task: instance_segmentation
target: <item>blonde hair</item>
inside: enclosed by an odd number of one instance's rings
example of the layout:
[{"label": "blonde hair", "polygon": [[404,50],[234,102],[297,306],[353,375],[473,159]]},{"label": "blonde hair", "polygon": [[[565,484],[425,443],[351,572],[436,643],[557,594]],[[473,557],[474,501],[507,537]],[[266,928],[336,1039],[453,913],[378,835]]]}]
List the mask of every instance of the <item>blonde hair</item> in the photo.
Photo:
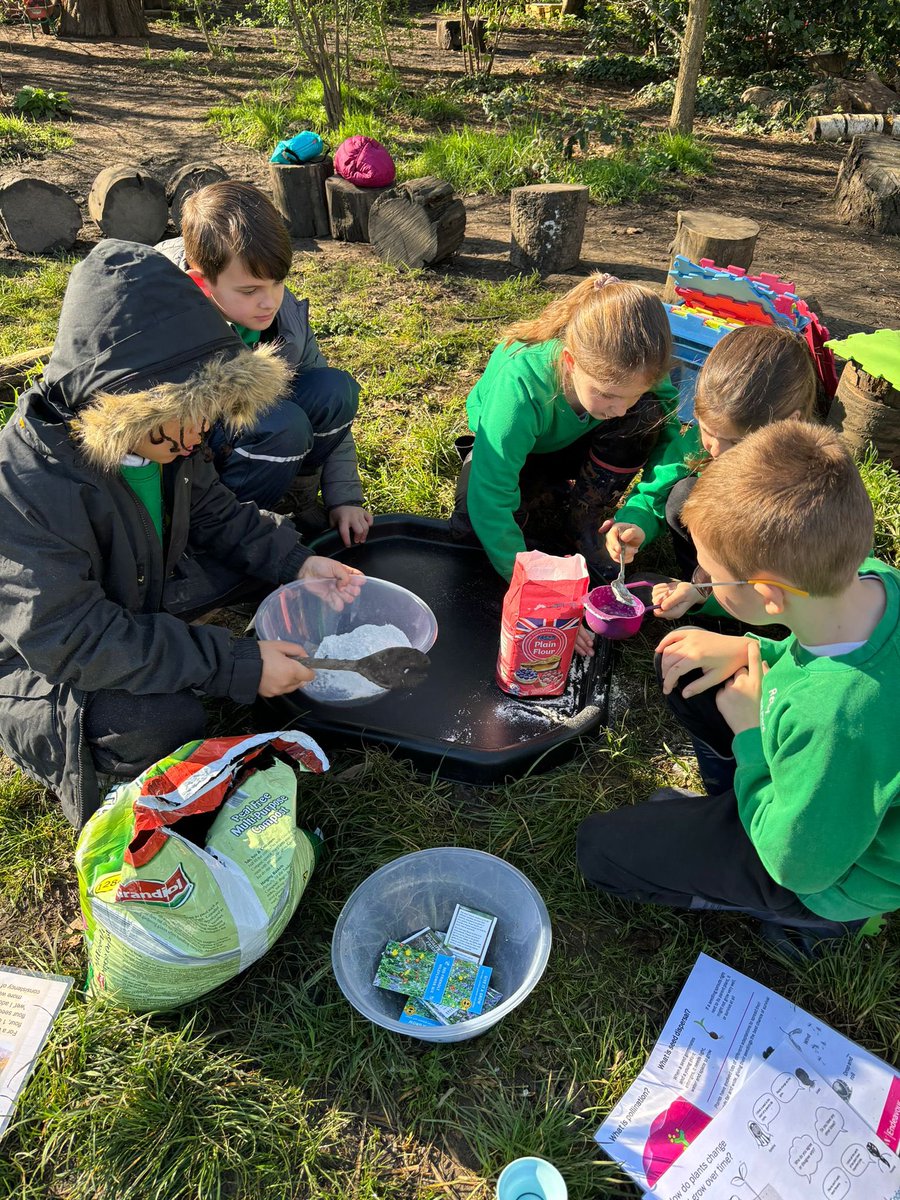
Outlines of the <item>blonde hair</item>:
[{"label": "blonde hair", "polygon": [[667,314],[660,299],[649,289],[637,284],[610,280],[606,275],[594,274],[579,283],[563,296],[553,301],[534,319],[515,323],[505,331],[504,346],[516,342],[535,344],[558,338],[584,372],[595,379],[619,384],[628,376],[638,373],[646,377],[649,387],[669,370],[671,355],[671,335]]},{"label": "blonde hair", "polygon": [[713,347],[698,375],[694,403],[695,416],[714,425],[718,421],[726,422],[744,434],[795,414],[807,421],[814,418],[816,399],[816,376],[811,355],[804,341],[787,330],[772,326],[744,326],[729,333]]},{"label": "blonde hair", "polygon": [[782,419],[754,432],[704,469],[681,512],[682,520],[694,538],[699,539],[733,580],[775,575],[817,596],[836,596],[850,585],[861,563],[871,552],[874,533],[873,508],[857,467],[835,431],[806,422]]}]

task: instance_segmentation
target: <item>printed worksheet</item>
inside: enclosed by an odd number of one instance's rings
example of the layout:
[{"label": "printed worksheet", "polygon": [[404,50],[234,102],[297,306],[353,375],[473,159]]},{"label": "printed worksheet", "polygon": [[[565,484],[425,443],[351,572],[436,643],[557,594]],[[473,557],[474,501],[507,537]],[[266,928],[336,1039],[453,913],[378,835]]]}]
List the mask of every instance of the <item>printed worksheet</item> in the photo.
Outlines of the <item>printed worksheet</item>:
[{"label": "printed worksheet", "polygon": [[746,1078],[744,1084],[726,1106],[688,1146],[650,1195],[659,1200],[792,1200],[796,1197],[823,1197],[827,1200],[900,1200],[900,1160],[875,1135],[853,1108],[838,1096],[817,1069],[786,1040]]},{"label": "printed worksheet", "polygon": [[900,1143],[900,1074],[777,993],[708,956],[701,953],[642,1073],[599,1129],[595,1140],[645,1189],[655,1188],[665,1173],[739,1089],[749,1074],[785,1040],[821,1074],[837,1097],[852,1105],[876,1134],[880,1143],[895,1151]]},{"label": "printed worksheet", "polygon": [[4,1133],[11,1117],[15,1103],[28,1078],[73,982],[70,977],[22,971],[9,967],[0,967],[0,1137]]}]

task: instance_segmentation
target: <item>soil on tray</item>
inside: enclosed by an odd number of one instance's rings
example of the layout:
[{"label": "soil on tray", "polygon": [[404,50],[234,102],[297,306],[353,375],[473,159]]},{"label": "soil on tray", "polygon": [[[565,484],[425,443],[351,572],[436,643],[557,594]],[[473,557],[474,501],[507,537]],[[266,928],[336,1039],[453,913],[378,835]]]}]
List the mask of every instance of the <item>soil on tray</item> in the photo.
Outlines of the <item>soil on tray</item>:
[{"label": "soil on tray", "polygon": [[[845,146],[804,142],[796,134],[775,139],[732,135],[699,122],[697,128],[716,148],[714,172],[648,204],[590,208],[580,267],[570,275],[550,278],[561,289],[590,268],[662,286],[678,207],[710,208],[751,217],[762,225],[754,266],[789,277],[835,335],[900,325],[900,240],[839,224],[830,197]],[[211,158],[234,176],[267,186],[266,155],[248,148],[223,143],[205,121],[210,106],[236,101],[278,74],[296,69],[287,33],[235,28],[225,34],[228,58],[212,59],[198,30],[154,24],[149,40],[107,42],[32,36],[25,27],[4,26],[3,84],[9,96],[26,83],[69,92],[77,114],[69,127],[76,140],[73,149],[19,165],[29,173],[61,184],[84,206],[92,180],[100,169],[124,160],[138,163],[164,181],[179,164]],[[508,196],[468,196],[466,241],[446,271],[499,279],[515,274],[509,263]],[[415,90],[442,77],[448,81],[462,74],[461,56],[438,50],[434,42],[435,17],[426,14],[394,34],[395,58],[405,86]],[[517,28],[506,35],[494,69],[512,82],[537,79],[529,63],[533,54],[580,55],[581,39],[571,32]],[[541,107],[589,109],[599,101],[629,105],[629,89],[611,86],[596,88],[553,80],[543,86]],[[371,248],[323,240],[296,243],[297,249],[334,258],[368,256]],[[91,221],[83,229],[76,252],[85,253],[100,234]],[[469,103],[470,124],[485,123],[477,99]],[[664,117],[631,108],[631,114],[661,127]]]}]

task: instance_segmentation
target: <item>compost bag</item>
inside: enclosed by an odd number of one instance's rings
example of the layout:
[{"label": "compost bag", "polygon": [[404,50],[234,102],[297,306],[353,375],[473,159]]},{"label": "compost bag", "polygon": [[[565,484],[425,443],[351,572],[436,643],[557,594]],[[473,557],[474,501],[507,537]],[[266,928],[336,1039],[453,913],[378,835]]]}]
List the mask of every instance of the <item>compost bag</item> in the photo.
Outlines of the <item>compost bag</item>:
[{"label": "compost bag", "polygon": [[75,857],[89,960],[88,989],[134,1011],[167,1009],[192,1001],[237,975],[268,950],[292,918],[311,874],[321,839],[296,827],[297,771],[321,775],[328,767],[327,759],[314,740],[294,730],[250,736],[209,739],[187,744],[113,792],[85,825],[77,844]]}]

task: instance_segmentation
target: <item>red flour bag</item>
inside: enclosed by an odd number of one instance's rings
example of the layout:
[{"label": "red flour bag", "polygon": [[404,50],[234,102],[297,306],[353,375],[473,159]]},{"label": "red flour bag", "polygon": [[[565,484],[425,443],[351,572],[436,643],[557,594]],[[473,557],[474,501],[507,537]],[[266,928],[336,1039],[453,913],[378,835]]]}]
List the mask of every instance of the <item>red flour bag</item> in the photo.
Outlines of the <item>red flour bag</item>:
[{"label": "red flour bag", "polygon": [[556,557],[537,551],[517,553],[511,584],[505,597],[501,620],[500,648],[496,671],[497,684],[505,691],[516,696],[557,696],[564,690],[578,631],[582,621],[583,599],[588,589],[588,571],[583,555]]}]

